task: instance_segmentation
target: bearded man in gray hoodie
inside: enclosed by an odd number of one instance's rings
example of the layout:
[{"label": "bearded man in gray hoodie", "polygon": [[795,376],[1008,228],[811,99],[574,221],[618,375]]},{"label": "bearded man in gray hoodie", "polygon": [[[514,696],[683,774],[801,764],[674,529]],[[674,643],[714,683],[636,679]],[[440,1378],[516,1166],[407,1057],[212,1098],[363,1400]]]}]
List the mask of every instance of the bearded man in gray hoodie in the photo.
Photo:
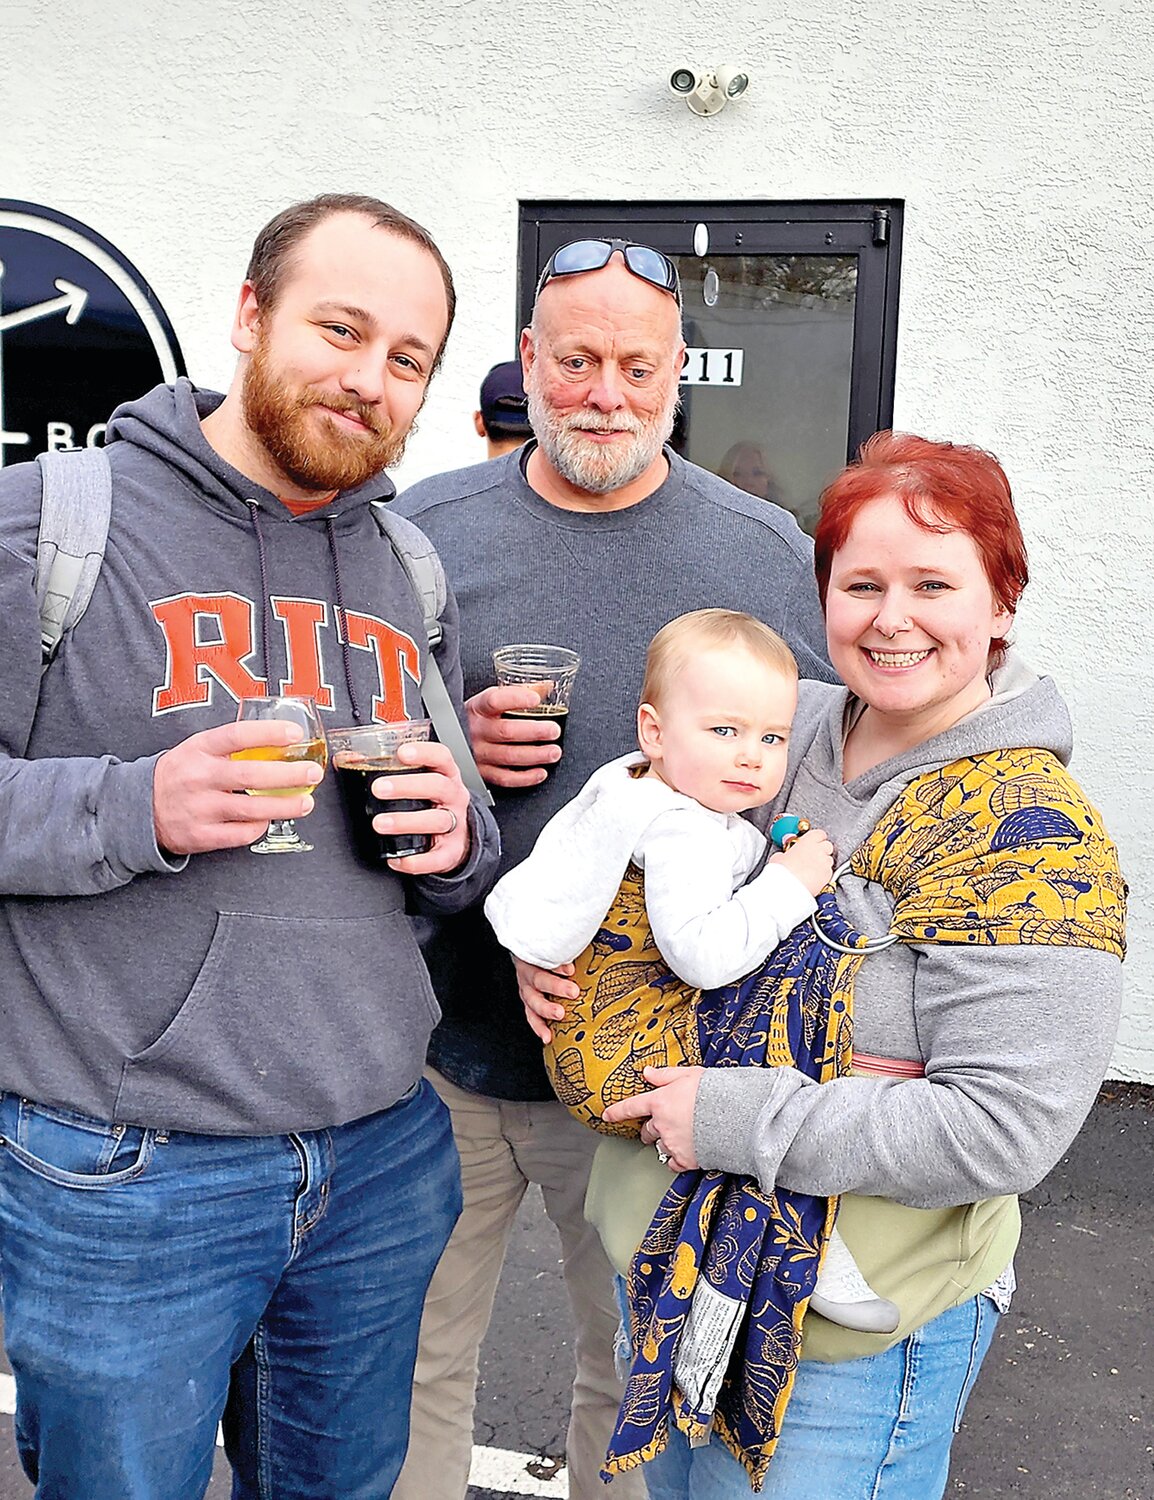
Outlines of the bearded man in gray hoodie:
[{"label": "bearded man in gray hoodie", "polygon": [[[7,1349],[17,1385],[16,1431],[23,1465],[42,1492],[82,1500],[195,1500],[208,1486],[220,1420],[238,1497],[386,1500],[405,1454],[411,1374],[424,1289],[459,1210],[458,1168],[446,1111],[420,1072],[437,1008],[405,906],[438,916],[459,911],[485,894],[497,859],[496,827],[441,744],[409,746],[405,796],[427,800],[427,811],[377,817],[377,831],[431,834],[430,851],[369,869],[355,860],[334,791],[313,766],[231,758],[236,752],[300,737],[293,725],[233,722],[241,696],[313,696],[328,726],[418,716],[428,649],[421,604],[368,507],[394,493],[382,470],[397,460],[442,352],[454,311],[451,274],[427,232],[385,203],[332,195],[285,210],[258,236],[231,332],[239,369],[224,398],[180,380],[117,410],[107,430],[114,498],[107,551],[91,604],[42,679],[35,571],[41,488],[35,464],[5,470],[0,487],[0,606],[8,631],[0,666],[0,1014],[0,1270]],[[302,860],[259,857],[248,849],[273,820],[308,816],[311,849]],[[456,608],[449,600],[437,660],[458,708],[461,700]]]}]

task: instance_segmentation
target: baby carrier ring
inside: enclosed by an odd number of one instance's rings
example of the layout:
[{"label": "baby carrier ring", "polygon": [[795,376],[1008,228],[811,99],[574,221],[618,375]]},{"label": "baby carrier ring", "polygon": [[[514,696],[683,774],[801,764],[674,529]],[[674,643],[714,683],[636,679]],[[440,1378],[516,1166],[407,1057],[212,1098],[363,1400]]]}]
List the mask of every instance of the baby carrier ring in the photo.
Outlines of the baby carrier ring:
[{"label": "baby carrier ring", "polygon": [[[859,946],[853,947],[841,942],[827,933],[820,924],[818,911],[810,915],[810,924],[820,940],[833,950],[848,955],[866,954],[883,950],[900,940],[900,934],[890,932],[878,937],[867,938]],[[846,861],[835,870],[830,883],[835,888],[840,880],[851,868],[851,861]]]}]

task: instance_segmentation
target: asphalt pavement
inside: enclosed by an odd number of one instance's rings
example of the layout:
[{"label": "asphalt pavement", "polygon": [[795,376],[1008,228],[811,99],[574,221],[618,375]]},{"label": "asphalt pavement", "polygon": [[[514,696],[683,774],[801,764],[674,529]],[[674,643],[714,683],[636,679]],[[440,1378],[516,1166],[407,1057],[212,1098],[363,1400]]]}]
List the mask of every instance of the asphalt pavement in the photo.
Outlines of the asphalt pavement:
[{"label": "asphalt pavement", "polygon": [[[955,1446],[948,1500],[1154,1500],[1154,1209],[1154,1087],[1107,1084],[1076,1142],[1043,1183],[1023,1198],[1023,1236],[1016,1262],[1019,1287],[984,1365]],[[559,1275],[556,1244],[537,1201],[523,1210],[512,1243],[483,1363],[475,1441],[550,1457],[563,1453],[567,1381],[571,1379],[570,1322]],[[469,1500],[505,1500],[506,1492],[473,1488]]]},{"label": "asphalt pavement", "polygon": [[[1154,1500],[1154,1357],[1151,1187],[1154,1183],[1154,1088],[1109,1083],[1075,1144],[1043,1183],[1024,1198],[1024,1233],[1017,1261],[1019,1289],[983,1368],[955,1448],[948,1500]],[[468,1500],[508,1500],[512,1495],[564,1496],[563,1444],[572,1367],[572,1334],[555,1239],[536,1194],[529,1195],[518,1219],[483,1356],[476,1429],[477,1474],[508,1476],[471,1487]],[[0,1500],[27,1500],[33,1491],[19,1471],[8,1418],[0,1418]],[[208,1500],[227,1500],[229,1488],[222,1462]]]}]

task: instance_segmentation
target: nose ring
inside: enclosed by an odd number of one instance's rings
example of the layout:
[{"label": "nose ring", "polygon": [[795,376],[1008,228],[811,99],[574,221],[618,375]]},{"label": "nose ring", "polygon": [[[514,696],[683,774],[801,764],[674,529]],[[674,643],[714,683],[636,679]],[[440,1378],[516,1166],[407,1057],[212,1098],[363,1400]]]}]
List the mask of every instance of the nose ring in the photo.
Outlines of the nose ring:
[{"label": "nose ring", "polygon": [[895,639],[898,633],[906,631],[912,628],[911,622],[908,618],[904,618],[897,626],[894,631],[890,632],[882,631],[879,627],[879,632],[886,640],[891,640]]}]

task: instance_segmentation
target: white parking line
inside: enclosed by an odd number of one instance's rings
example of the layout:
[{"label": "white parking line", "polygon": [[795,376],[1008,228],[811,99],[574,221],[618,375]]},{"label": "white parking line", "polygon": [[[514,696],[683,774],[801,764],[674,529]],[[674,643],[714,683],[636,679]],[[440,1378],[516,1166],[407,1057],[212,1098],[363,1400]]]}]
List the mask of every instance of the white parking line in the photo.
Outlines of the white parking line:
[{"label": "white parking line", "polygon": [[[544,1500],[568,1500],[569,1492],[567,1474],[564,1468],[551,1475],[552,1462],[539,1456],[494,1448],[474,1447],[469,1479],[471,1485],[492,1491],[518,1496],[540,1497]],[[10,1414],[15,1411],[15,1381],[11,1375],[0,1373],[0,1412]],[[534,1473],[533,1469],[540,1469],[541,1475]]]},{"label": "white parking line", "polygon": [[[552,1461],[537,1456],[500,1449],[474,1446],[469,1482],[476,1487],[519,1496],[552,1497],[568,1500],[569,1492],[567,1472],[564,1466],[554,1474]],[[532,1469],[540,1469],[546,1477],[538,1477]]]}]

